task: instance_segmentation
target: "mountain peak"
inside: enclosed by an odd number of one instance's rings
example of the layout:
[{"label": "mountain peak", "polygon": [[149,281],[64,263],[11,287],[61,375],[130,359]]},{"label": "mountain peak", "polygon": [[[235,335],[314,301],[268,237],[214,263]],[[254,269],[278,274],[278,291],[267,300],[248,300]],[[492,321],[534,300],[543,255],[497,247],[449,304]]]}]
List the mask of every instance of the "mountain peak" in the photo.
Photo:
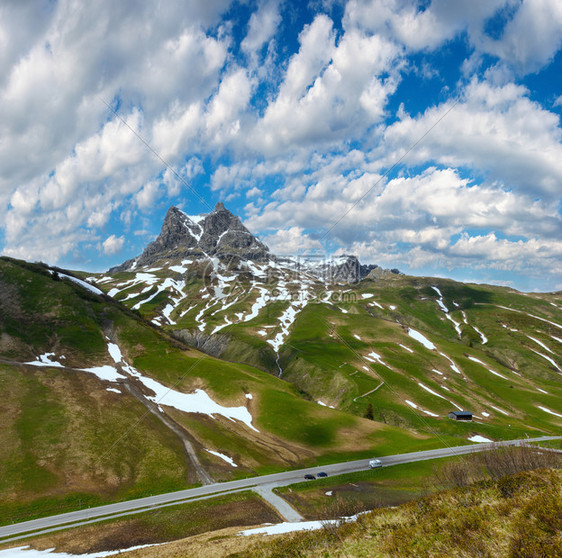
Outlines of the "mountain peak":
[{"label": "mountain peak", "polygon": [[270,258],[269,249],[250,232],[242,223],[239,218],[226,209],[222,202],[218,202],[214,210],[210,213],[198,215],[189,215],[173,205],[169,208],[164,219],[160,234],[153,242],[149,244],[140,256],[111,269],[110,272],[129,270],[137,267],[152,266],[158,261],[164,259],[174,259],[188,257],[207,257],[211,256],[226,257],[239,257],[243,259],[261,260]]}]

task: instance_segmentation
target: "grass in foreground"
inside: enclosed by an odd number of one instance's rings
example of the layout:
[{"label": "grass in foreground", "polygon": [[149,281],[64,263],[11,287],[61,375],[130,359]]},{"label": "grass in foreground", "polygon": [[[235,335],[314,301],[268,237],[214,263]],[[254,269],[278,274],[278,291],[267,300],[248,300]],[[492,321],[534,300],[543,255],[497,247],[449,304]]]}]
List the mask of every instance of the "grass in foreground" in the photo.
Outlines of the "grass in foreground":
[{"label": "grass in foreground", "polygon": [[447,491],[406,504],[395,509],[379,509],[360,517],[357,521],[332,528],[328,526],[318,531],[297,533],[275,538],[261,538],[243,550],[229,555],[239,558],[302,556],[334,557],[339,556],[367,557],[386,556],[400,557],[421,556],[480,556],[521,558],[526,557],[554,557],[562,555],[562,470],[544,469],[536,471],[520,473],[494,481],[482,481],[472,486]]},{"label": "grass in foreground", "polygon": [[[79,554],[123,549],[139,545],[158,544],[196,535],[200,533],[235,526],[259,525],[263,523],[277,523],[281,520],[258,495],[250,491],[246,491],[226,496],[158,509],[117,520],[98,523],[90,526],[80,527],[26,541],[37,549],[55,548],[57,552]],[[21,546],[22,541],[12,545]]]}]

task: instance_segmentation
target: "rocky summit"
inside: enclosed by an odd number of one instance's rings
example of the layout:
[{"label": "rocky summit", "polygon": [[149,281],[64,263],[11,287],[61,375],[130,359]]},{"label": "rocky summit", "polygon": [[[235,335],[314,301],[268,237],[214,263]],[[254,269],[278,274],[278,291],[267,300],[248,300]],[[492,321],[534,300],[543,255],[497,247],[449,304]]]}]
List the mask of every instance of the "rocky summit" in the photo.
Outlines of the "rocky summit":
[{"label": "rocky summit", "polygon": [[270,258],[269,248],[254,236],[241,222],[239,218],[233,214],[219,202],[211,213],[193,216],[189,215],[174,206],[170,207],[164,220],[160,234],[153,242],[149,244],[140,256],[111,269],[110,272],[124,271],[153,265],[163,259],[174,259],[188,257],[208,257],[215,256],[221,259],[235,257],[247,260],[261,261]]}]

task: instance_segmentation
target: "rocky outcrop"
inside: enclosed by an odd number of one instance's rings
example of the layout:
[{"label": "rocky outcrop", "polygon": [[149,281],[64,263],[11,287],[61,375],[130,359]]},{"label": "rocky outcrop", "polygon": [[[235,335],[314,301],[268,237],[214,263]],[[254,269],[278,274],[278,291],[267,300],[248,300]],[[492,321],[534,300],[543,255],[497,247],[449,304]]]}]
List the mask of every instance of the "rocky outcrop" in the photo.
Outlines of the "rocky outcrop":
[{"label": "rocky outcrop", "polygon": [[313,273],[329,283],[357,283],[367,276],[370,272],[379,267],[376,265],[365,265],[361,264],[356,256],[350,255],[343,255],[314,266]]}]

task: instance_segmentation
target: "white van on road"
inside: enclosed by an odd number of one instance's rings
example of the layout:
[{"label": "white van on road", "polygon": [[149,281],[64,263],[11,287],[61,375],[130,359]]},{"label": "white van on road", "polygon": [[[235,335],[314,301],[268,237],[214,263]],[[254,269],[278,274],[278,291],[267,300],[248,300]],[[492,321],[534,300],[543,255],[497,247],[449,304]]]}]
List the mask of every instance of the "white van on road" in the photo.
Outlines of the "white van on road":
[{"label": "white van on road", "polygon": [[378,459],[371,459],[369,462],[369,467],[372,469],[382,467],[382,462]]}]

